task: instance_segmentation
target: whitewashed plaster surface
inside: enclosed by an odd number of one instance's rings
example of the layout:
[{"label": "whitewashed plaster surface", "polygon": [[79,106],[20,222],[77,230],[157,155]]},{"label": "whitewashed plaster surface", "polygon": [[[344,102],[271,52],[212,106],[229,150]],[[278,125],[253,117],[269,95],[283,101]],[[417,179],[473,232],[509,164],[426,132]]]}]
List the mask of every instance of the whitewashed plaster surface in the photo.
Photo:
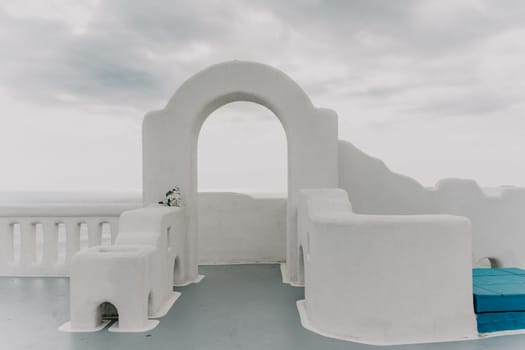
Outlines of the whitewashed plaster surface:
[{"label": "whitewashed plaster surface", "polygon": [[264,64],[238,61],[232,61],[212,66],[198,73],[189,79],[180,87],[164,109],[146,115],[143,125],[143,197],[144,205],[148,205],[157,201],[169,189],[176,185],[180,187],[185,196],[188,228],[186,248],[195,259],[189,262],[191,269],[189,280],[197,277],[198,228],[197,185],[197,142],[201,126],[210,113],[229,102],[246,101],[260,104],[271,110],[281,122],[286,133],[288,149],[288,184],[286,262],[288,278],[293,282],[297,282],[298,254],[297,245],[296,214],[298,191],[303,188],[320,187],[336,187],[338,183],[338,170],[337,115],[332,111],[314,107],[308,97],[298,85],[282,72]]},{"label": "whitewashed plaster surface", "polygon": [[381,160],[369,156],[348,142],[339,141],[339,168],[340,188],[347,190],[354,212],[365,214],[449,214],[467,217],[471,220],[473,236],[473,264],[485,257],[493,257],[502,266],[525,267],[525,200],[525,188],[502,187],[499,194],[487,195],[473,180],[447,179],[440,181],[435,188],[425,188],[411,178],[391,172]]},{"label": "whitewashed plaster surface", "polygon": [[[525,244],[525,188],[502,187],[499,194],[489,195],[485,192],[472,180],[446,179],[439,182],[435,188],[425,188],[411,178],[391,172],[383,162],[359,150],[348,142],[340,141],[340,187],[348,191],[350,201],[355,212],[363,214],[395,214],[402,215],[425,214],[447,214],[465,216],[471,220],[473,245],[472,258],[475,266],[483,257],[494,257],[501,266],[512,266],[525,267],[525,254],[522,248]],[[200,262],[206,264],[213,263],[259,262],[285,261],[284,246],[286,224],[280,219],[286,215],[285,199],[257,197],[243,194],[227,193],[199,193],[199,238],[200,242],[199,253]]]},{"label": "whitewashed plaster surface", "polygon": [[386,345],[471,339],[478,336],[472,299],[471,264],[471,236],[469,220],[463,217],[444,215],[362,215],[353,213],[345,191],[340,189],[303,190],[299,205],[299,238],[304,258],[305,286],[305,300],[298,302],[302,323],[308,329],[330,337],[377,345]]}]

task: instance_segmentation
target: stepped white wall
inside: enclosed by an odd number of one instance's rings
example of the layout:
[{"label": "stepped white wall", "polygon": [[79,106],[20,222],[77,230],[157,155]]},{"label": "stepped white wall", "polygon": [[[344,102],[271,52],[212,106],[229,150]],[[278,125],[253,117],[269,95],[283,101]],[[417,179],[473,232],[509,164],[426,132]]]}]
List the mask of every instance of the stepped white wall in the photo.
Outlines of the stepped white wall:
[{"label": "stepped white wall", "polygon": [[473,239],[473,263],[484,257],[495,257],[501,266],[510,266],[525,267],[525,188],[502,187],[499,195],[486,195],[475,181],[470,180],[454,179],[441,180],[434,189],[425,188],[413,179],[391,172],[383,162],[367,155],[346,141],[339,141],[339,169],[340,187],[347,191],[355,212],[365,214],[448,214],[464,216],[471,220]]}]

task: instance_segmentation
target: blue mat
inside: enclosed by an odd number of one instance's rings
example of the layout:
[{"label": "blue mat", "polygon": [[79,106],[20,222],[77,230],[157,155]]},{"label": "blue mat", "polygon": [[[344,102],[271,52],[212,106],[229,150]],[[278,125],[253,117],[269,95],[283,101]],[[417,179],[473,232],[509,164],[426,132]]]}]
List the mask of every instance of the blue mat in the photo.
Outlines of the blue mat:
[{"label": "blue mat", "polygon": [[499,312],[497,313],[482,313],[476,315],[477,321],[477,326],[478,332],[483,333],[487,333],[499,331],[505,331],[514,330],[525,329],[525,312]]},{"label": "blue mat", "polygon": [[481,333],[509,330],[525,329],[525,271],[517,268],[496,268],[494,269],[473,269],[473,282],[474,306],[477,318],[478,330]]},{"label": "blue mat", "polygon": [[473,281],[474,305],[476,313],[499,312],[508,312],[525,311],[525,270],[514,268],[499,268],[495,269],[473,269]]}]

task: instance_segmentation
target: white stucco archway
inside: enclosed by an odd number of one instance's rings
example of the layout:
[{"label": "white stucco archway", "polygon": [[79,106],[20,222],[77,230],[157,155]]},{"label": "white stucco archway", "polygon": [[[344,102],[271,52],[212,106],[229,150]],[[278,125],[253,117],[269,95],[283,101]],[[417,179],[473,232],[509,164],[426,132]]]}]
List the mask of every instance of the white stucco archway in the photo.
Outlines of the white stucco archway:
[{"label": "white stucco archway", "polygon": [[185,274],[177,283],[188,283],[198,278],[197,236],[198,228],[196,199],[197,195],[197,141],[202,124],[213,111],[226,104],[237,101],[245,101],[257,103],[268,108],[278,117],[284,128],[288,145],[288,184],[286,270],[288,280],[292,283],[302,284],[298,273],[297,212],[298,191],[303,188],[338,187],[338,161],[337,116],[333,111],[315,108],[306,94],[295,82],[282,72],[266,65],[250,62],[232,61],[211,66],[188,79],[177,91],[163,110],[147,113],[143,125],[143,190],[144,206],[154,203],[163,198],[166,191],[176,185],[180,187],[184,195],[187,211],[187,230],[185,240],[186,255],[180,262]]}]

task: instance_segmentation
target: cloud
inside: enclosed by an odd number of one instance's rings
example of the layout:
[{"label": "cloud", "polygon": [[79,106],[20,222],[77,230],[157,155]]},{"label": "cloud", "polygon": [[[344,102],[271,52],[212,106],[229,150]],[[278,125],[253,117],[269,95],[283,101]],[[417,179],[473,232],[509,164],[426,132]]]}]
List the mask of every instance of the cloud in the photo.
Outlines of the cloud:
[{"label": "cloud", "polygon": [[[415,133],[431,133],[418,122],[434,123],[508,118],[514,121],[525,113],[525,43],[525,3],[517,0],[498,2],[491,0],[402,0],[398,1],[378,0],[337,1],[333,0],[204,0],[200,1],[76,0],[51,0],[44,3],[27,0],[4,0],[0,5],[0,91],[7,96],[6,100],[26,105],[23,111],[12,103],[4,104],[7,114],[27,119],[31,115],[49,115],[59,110],[95,118],[125,118],[139,122],[146,111],[162,108],[174,92],[187,78],[211,64],[232,59],[251,60],[270,64],[286,72],[304,88],[317,106],[332,108],[339,113],[341,135],[381,154],[381,141],[373,135],[380,130],[398,130],[409,127]],[[235,105],[230,111],[232,120],[240,121],[247,110]],[[488,136],[490,127],[477,131]],[[392,154],[385,152],[385,157],[395,158]],[[259,120],[269,120],[262,113]],[[420,154],[426,153],[422,143]]]},{"label": "cloud", "polygon": [[[53,0],[55,11],[45,11],[45,7],[25,1],[20,2],[8,1],[0,16],[4,33],[0,41],[7,54],[1,57],[3,85],[21,98],[36,98],[53,102],[64,98],[86,103],[112,106],[130,104],[138,108],[152,107],[166,100],[176,87],[188,76],[210,64],[234,58],[254,60],[276,65],[297,79],[314,98],[334,93],[340,97],[383,98],[422,86],[448,86],[445,77],[459,84],[472,78],[464,73],[473,70],[463,56],[471,50],[478,51],[492,37],[520,28],[525,8],[520,2],[510,1],[503,5],[488,1],[467,0],[438,2],[432,1],[287,1],[204,1],[199,3],[187,1],[102,1],[86,0],[75,6],[63,1]],[[486,47],[479,57],[492,52]],[[485,74],[479,71],[471,74],[476,77]],[[462,64],[454,63],[458,57]]]}]

